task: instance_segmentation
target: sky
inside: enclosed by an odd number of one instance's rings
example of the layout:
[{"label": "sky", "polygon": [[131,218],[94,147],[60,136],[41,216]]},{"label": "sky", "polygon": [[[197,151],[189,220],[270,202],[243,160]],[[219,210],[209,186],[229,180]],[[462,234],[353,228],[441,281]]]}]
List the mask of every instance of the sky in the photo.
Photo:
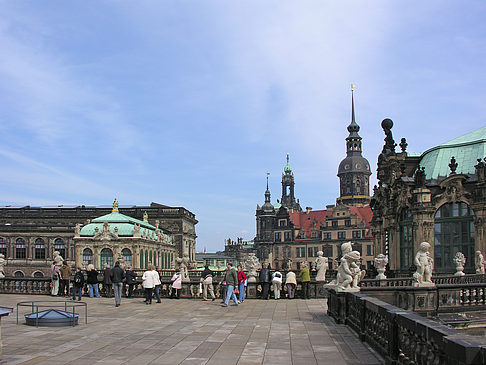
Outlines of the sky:
[{"label": "sky", "polygon": [[121,205],[147,205],[152,202],[184,207],[196,214],[197,250],[223,250],[225,238],[254,239],[256,204],[263,204],[267,171],[273,204],[281,196],[281,177],[288,152],[295,177],[295,193],[303,208],[324,209],[339,196],[337,167],[345,155],[346,128],[351,119],[351,83],[355,84],[356,119],[363,139],[363,153],[372,167],[371,185],[376,184],[376,162],[385,138],[380,123],[385,118],[392,118],[395,141],[406,136],[409,152],[421,152],[486,125],[486,72],[486,1],[402,1],[242,1],[51,1],[0,0],[0,160],[0,205],[110,204],[116,196]]}]

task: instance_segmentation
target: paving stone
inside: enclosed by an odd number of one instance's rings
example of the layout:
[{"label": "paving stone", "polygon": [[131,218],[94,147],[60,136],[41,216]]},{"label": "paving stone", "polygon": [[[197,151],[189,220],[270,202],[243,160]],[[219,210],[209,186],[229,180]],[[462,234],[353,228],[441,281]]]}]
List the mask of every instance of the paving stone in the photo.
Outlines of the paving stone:
[{"label": "paving stone", "polygon": [[[0,364],[83,364],[131,364],[135,365],[154,364],[254,365],[259,364],[297,365],[328,364],[383,364],[382,359],[361,342],[351,330],[345,326],[336,324],[327,315],[327,303],[326,299],[300,300],[247,300],[237,307],[221,308],[218,303],[189,300],[172,301],[164,299],[161,304],[147,306],[140,300],[122,300],[122,307],[114,308],[113,299],[101,298],[82,299],[88,303],[88,325],[84,324],[84,313],[78,326],[58,328],[37,328],[15,323],[16,313],[2,319],[3,351],[4,361]],[[16,302],[31,300],[49,300],[45,297],[1,294],[0,301],[5,306],[16,307]]]}]

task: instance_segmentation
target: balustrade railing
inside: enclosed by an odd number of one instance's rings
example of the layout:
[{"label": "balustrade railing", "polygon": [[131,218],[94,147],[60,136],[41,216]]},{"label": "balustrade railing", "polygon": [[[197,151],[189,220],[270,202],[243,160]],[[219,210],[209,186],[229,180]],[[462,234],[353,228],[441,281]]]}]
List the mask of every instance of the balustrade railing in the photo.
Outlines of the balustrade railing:
[{"label": "balustrade railing", "polygon": [[[478,283],[482,283],[486,282],[486,274],[468,274],[470,275],[458,276],[451,275],[443,276],[436,276],[432,277],[432,281],[437,285],[442,284],[457,284]],[[381,280],[375,279],[366,279],[362,280],[359,284],[361,288],[374,287],[395,287],[412,286],[413,281],[412,277],[405,277],[403,278],[389,278]]]},{"label": "balustrade railing", "polygon": [[[486,346],[485,342],[472,337],[425,318],[414,312],[401,309],[376,299],[360,293],[338,293],[334,290],[330,290],[328,301],[328,314],[334,318],[336,322],[346,324],[356,332],[362,341],[366,342],[379,353],[383,356],[387,363],[394,364],[443,364],[457,365],[486,363]],[[470,290],[465,297],[461,294],[461,300],[471,301],[484,300],[484,291],[480,292]]]}]

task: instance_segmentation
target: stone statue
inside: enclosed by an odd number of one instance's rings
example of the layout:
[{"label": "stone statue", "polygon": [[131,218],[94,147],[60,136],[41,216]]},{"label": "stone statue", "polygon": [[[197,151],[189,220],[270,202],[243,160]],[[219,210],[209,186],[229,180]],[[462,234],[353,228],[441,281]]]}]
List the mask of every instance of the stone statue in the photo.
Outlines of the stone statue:
[{"label": "stone statue", "polygon": [[6,262],[4,258],[5,256],[2,254],[0,254],[0,278],[4,278],[5,277],[4,270],[5,262]]},{"label": "stone statue", "polygon": [[255,254],[250,252],[246,261],[246,266],[248,270],[248,281],[249,283],[253,283],[257,282],[257,278],[256,280],[257,274],[258,276],[257,270],[260,266],[259,261]]},{"label": "stone statue", "polygon": [[378,254],[374,259],[374,263],[375,267],[377,270],[378,274],[375,279],[381,280],[386,279],[386,277],[384,273],[385,271],[386,266],[388,263],[388,258],[383,254]]},{"label": "stone statue", "polygon": [[80,235],[80,233],[81,227],[79,223],[78,222],[75,226],[75,237],[79,237]]},{"label": "stone statue", "polygon": [[337,292],[355,292],[360,290],[358,284],[364,277],[366,273],[365,270],[361,270],[357,264],[360,260],[360,253],[357,251],[352,251],[347,253],[342,257],[341,262],[338,268],[337,277]]},{"label": "stone statue", "polygon": [[419,287],[428,286],[435,286],[431,279],[432,275],[433,267],[433,263],[429,253],[430,245],[428,242],[422,242],[416,255],[414,261],[414,263],[417,268],[416,272],[413,275],[413,286]]},{"label": "stone statue", "polygon": [[485,260],[481,252],[480,251],[476,251],[475,256],[475,265],[476,273],[479,274],[485,274]]},{"label": "stone statue", "polygon": [[[352,242],[350,241],[347,242],[344,242],[341,246],[341,250],[342,256],[340,260],[338,260],[342,262],[342,259],[343,261],[345,255],[352,252]],[[338,280],[336,279],[334,280],[333,280],[329,283],[324,285],[325,288],[330,288],[328,289],[335,288],[338,286]],[[338,265],[338,269],[339,271],[339,267]],[[356,263],[355,266],[357,266]]]},{"label": "stone statue", "polygon": [[64,260],[58,251],[54,251],[53,254],[53,261],[57,264],[55,264],[56,266],[61,267],[63,263]]},{"label": "stone statue", "polygon": [[317,255],[319,256],[315,259],[314,263],[317,270],[316,281],[319,282],[325,282],[326,278],[325,279],[326,271],[328,268],[328,259],[327,257],[323,257],[323,252],[318,250]]},{"label": "stone statue", "polygon": [[292,270],[292,263],[293,263],[291,258],[289,257],[287,261],[287,270],[290,270],[288,271]]},{"label": "stone statue", "polygon": [[188,268],[189,258],[187,253],[184,253],[182,258],[178,257],[177,259],[176,257],[176,271],[180,271],[182,279],[182,282],[190,282],[190,280],[188,272]]},{"label": "stone statue", "polygon": [[466,259],[463,253],[458,251],[454,257],[453,261],[456,267],[456,273],[453,275],[458,276],[463,276],[466,274],[462,271],[464,270],[464,266],[466,262]]},{"label": "stone statue", "polygon": [[317,262],[313,261],[311,263],[311,271],[314,271],[312,272],[316,271],[316,263]]}]

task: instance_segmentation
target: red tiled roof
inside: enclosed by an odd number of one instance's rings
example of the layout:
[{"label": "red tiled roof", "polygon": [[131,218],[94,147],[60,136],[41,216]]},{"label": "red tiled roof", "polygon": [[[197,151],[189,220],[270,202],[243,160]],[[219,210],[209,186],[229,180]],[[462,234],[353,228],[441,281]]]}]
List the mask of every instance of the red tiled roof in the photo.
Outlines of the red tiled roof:
[{"label": "red tiled roof", "polygon": [[349,208],[351,212],[351,214],[357,214],[360,219],[360,220],[364,222],[366,227],[369,227],[373,216],[373,213],[369,205],[361,207],[356,207],[350,206]]},{"label": "red tiled roof", "polygon": [[331,215],[331,212],[324,210],[318,210],[314,211],[310,211],[309,213],[303,212],[289,212],[290,218],[296,229],[302,229],[306,231],[306,233],[310,233],[313,228],[314,219],[316,222],[316,228],[318,231],[322,225],[323,227],[325,220],[326,222],[326,217]]}]

